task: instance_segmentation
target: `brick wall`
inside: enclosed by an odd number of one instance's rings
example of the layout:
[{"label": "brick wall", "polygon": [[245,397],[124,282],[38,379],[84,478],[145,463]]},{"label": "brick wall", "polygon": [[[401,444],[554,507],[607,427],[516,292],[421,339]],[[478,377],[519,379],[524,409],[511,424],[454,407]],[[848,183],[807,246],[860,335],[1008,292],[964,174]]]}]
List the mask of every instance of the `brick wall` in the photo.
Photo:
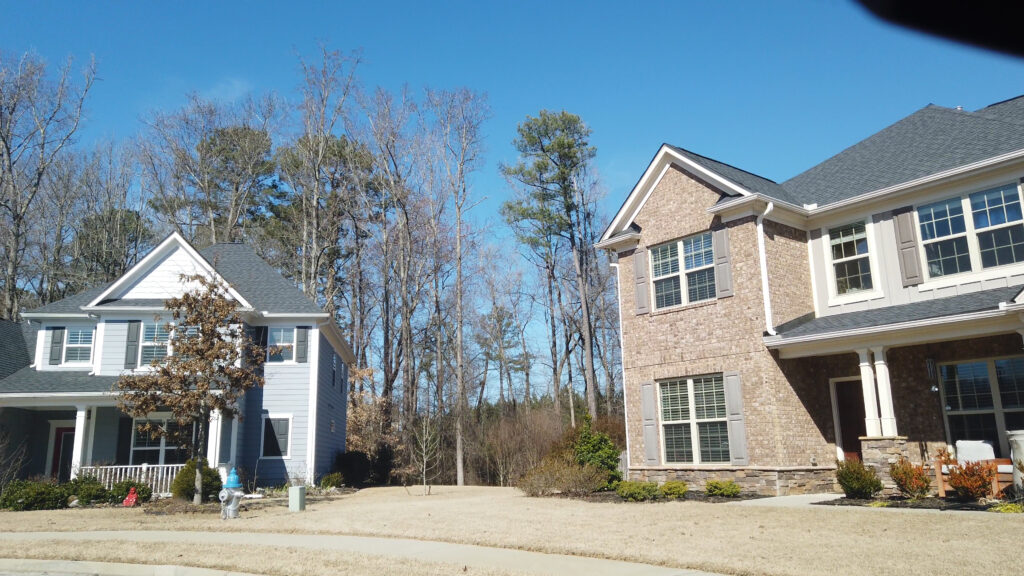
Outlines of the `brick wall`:
[{"label": "brick wall", "polygon": [[[763,345],[764,313],[754,217],[748,217],[726,223],[735,296],[660,312],[636,316],[632,249],[619,255],[626,409],[631,450],[630,468],[643,466],[643,448],[640,385],[645,381],[738,370],[743,384],[748,448],[751,466],[810,466],[812,457],[821,463],[830,463],[825,432],[806,410],[805,400],[788,382],[779,363]],[[641,245],[647,248],[723,225],[706,212],[720,197],[719,193],[693,175],[671,167],[654,190],[635,220],[641,231]],[[769,285],[780,299],[773,311],[777,320],[798,317],[813,310],[804,233],[769,221],[766,251],[769,255]]]}]

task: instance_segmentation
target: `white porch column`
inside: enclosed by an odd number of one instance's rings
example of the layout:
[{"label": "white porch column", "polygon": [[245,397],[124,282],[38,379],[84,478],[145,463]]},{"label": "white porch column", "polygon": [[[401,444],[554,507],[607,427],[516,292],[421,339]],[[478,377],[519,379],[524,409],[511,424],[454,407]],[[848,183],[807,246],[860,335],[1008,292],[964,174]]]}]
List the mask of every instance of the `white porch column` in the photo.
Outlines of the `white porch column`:
[{"label": "white porch column", "polygon": [[220,410],[214,410],[210,412],[209,420],[207,454],[206,454],[209,467],[217,467],[220,463],[221,419],[221,414]]},{"label": "white porch column", "polygon": [[240,422],[238,415],[233,416],[230,445],[230,464],[233,466],[237,466],[237,451],[239,426]]},{"label": "white porch column", "polygon": [[76,409],[75,433],[74,434],[70,478],[74,479],[78,476],[79,470],[82,465],[87,433],[87,420],[88,408],[84,406],[77,406]]},{"label": "white porch column", "polygon": [[880,424],[882,436],[893,437],[897,435],[897,430],[892,398],[891,384],[885,354],[884,347],[873,347],[872,351],[874,359],[874,364],[880,412]]},{"label": "white porch column", "polygon": [[879,418],[873,369],[870,361],[868,349],[861,349],[856,351],[859,357],[859,365],[861,373],[862,388],[863,398],[865,406],[865,423],[867,436],[874,437],[881,436],[881,430]]}]

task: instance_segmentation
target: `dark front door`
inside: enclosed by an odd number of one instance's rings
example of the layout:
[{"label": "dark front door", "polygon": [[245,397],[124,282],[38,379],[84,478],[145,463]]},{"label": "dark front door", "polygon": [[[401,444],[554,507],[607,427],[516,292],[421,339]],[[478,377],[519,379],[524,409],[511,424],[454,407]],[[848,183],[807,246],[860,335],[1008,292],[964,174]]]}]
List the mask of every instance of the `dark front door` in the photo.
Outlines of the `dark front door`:
[{"label": "dark front door", "polygon": [[839,443],[846,459],[862,460],[860,437],[866,436],[865,413],[861,381],[857,381],[844,381],[835,383],[836,400],[840,433]]},{"label": "dark front door", "polygon": [[55,428],[55,435],[52,468],[53,474],[59,482],[64,482],[70,479],[71,466],[74,442],[74,436],[75,428]]}]

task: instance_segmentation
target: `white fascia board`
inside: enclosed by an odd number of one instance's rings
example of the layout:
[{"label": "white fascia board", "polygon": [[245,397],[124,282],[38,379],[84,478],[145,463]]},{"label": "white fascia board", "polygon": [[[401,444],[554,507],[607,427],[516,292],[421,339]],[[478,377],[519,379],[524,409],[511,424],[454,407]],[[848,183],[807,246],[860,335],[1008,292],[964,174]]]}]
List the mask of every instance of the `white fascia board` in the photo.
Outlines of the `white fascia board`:
[{"label": "white fascia board", "polygon": [[21,314],[22,317],[28,319],[55,319],[72,318],[76,319],[91,318],[94,316],[87,313],[42,313],[26,312]]},{"label": "white fascia board", "polygon": [[897,193],[910,191],[916,188],[933,184],[942,180],[964,175],[974,171],[992,168],[1004,163],[1024,158],[1024,148],[1015,151],[930,175],[866,193],[819,207],[810,211],[811,215],[818,215],[837,210],[856,204]]},{"label": "white fascia board", "polygon": [[853,329],[789,338],[782,336],[772,336],[763,338],[765,346],[771,349],[776,349],[791,345],[838,340],[863,336],[870,336],[887,333],[967,322],[972,321],[989,319],[1007,315],[1006,303],[1001,303],[997,309],[949,316]]},{"label": "white fascia board", "polygon": [[325,312],[315,313],[275,313],[267,311],[260,312],[260,317],[271,319],[319,319],[330,318],[329,314]]},{"label": "white fascia board", "polygon": [[734,192],[742,196],[751,196],[751,192],[729,180],[681,155],[667,145],[663,144],[637,184],[630,193],[625,202],[601,237],[601,242],[610,239],[614,233],[624,229],[631,224],[642,207],[669,167],[673,164],[679,165],[719,185],[723,188]]},{"label": "white fascia board", "polygon": [[335,350],[346,364],[350,366],[354,366],[356,361],[353,350],[345,339],[338,325],[332,319],[328,319],[319,324],[318,327]]},{"label": "white fascia board", "polygon": [[600,241],[594,244],[594,247],[598,249],[613,249],[625,244],[638,244],[640,239],[640,234],[636,232],[631,232],[629,233],[615,236],[607,240]]}]

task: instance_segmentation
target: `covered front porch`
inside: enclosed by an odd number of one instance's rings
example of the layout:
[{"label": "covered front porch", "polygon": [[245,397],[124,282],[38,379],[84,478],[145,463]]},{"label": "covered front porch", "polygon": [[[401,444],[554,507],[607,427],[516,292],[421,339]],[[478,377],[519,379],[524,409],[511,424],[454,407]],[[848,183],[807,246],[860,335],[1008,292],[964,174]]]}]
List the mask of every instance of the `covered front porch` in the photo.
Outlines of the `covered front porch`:
[{"label": "covered front porch", "polygon": [[764,338],[766,345],[777,352],[778,362],[817,423],[824,442],[833,446],[837,460],[856,458],[877,469],[887,481],[889,464],[903,456],[916,463],[932,464],[938,451],[953,448],[958,440],[982,441],[991,446],[994,458],[1023,458],[1023,454],[1011,454],[1010,431],[1024,429],[1024,321],[1012,298],[1016,288],[812,319],[780,326],[778,335]]},{"label": "covered front porch", "polygon": [[[64,398],[38,396],[3,399],[0,404],[0,420],[13,442],[24,442],[25,458],[19,476],[27,478],[42,477],[62,482],[82,476],[96,477],[109,488],[118,481],[133,480],[151,485],[155,494],[168,495],[174,476],[182,469],[187,458],[186,451],[162,438],[151,436],[137,428],[148,420],[163,426],[175,426],[166,413],[152,413],[145,419],[135,419],[117,409],[114,398]],[[238,422],[213,412],[209,422],[208,442],[204,450],[208,461],[226,470],[235,459],[238,443]]]}]

